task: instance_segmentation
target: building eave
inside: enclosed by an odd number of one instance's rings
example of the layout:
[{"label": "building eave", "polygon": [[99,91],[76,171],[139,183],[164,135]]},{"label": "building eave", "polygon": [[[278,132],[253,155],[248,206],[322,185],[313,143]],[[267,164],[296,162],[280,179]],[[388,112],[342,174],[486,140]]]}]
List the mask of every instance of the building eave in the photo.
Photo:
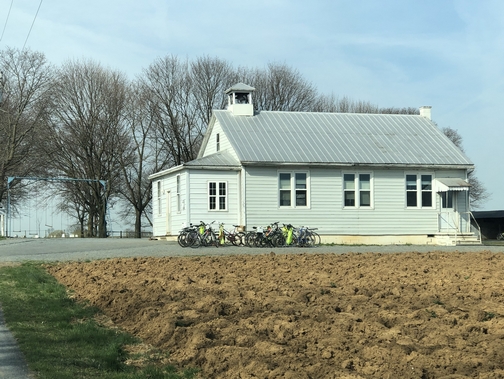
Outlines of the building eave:
[{"label": "building eave", "polygon": [[149,175],[148,178],[149,180],[153,180],[157,178],[162,177],[175,172],[180,171],[186,167],[182,164],[183,165],[176,166],[159,172]]},{"label": "building eave", "polygon": [[186,168],[189,170],[205,170],[224,171],[239,171],[243,168],[240,166],[216,166],[197,165],[193,166],[187,166]]},{"label": "building eave", "polygon": [[405,169],[432,169],[436,170],[443,169],[472,170],[474,169],[474,165],[458,165],[436,164],[395,164],[397,163],[389,164],[366,163],[350,162],[276,162],[254,161],[243,161],[240,163],[244,166],[261,166],[266,167],[281,166],[326,167],[362,167],[371,168],[392,169],[396,168]]}]

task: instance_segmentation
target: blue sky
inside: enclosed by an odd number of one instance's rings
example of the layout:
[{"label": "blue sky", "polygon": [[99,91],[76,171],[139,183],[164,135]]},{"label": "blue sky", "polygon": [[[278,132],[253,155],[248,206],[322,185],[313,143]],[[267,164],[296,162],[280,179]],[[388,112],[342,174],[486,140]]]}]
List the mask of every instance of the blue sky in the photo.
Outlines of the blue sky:
[{"label": "blue sky", "polygon": [[502,107],[504,102],[504,2],[500,0],[426,0],[422,1],[398,0],[256,0],[252,1],[204,0],[132,0],[43,1],[27,42],[27,37],[39,5],[40,0],[0,0],[0,26],[3,31],[0,47],[25,47],[45,53],[50,63],[59,64],[68,59],[90,58],[107,67],[123,71],[133,78],[157,58],[172,55],[191,59],[202,56],[218,57],[238,66],[263,68],[270,62],[285,63],[296,70],[323,93],[370,102],[382,107],[407,107],[432,106],[432,118],[441,127],[450,127],[462,134],[465,151],[477,166],[477,175],[492,196],[480,210],[504,209],[502,194],[504,187],[504,148]]}]

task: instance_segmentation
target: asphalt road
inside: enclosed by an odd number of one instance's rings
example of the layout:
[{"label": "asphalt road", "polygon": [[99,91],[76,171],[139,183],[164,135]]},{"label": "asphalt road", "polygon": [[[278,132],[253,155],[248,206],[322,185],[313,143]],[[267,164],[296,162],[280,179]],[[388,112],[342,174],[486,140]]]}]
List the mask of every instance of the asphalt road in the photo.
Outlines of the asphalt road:
[{"label": "asphalt road", "polygon": [[[391,246],[322,246],[314,248],[263,248],[229,247],[182,248],[176,242],[163,240],[128,239],[25,239],[14,239],[0,240],[0,263],[35,261],[51,262],[62,261],[85,261],[121,257],[160,257],[171,256],[175,257],[186,256],[252,254],[268,254],[272,251],[278,254],[323,253],[355,253],[378,252],[384,253],[405,252],[451,251],[474,252],[481,251],[504,252],[504,246],[460,246],[454,247],[409,245]],[[0,379],[27,379],[31,378],[26,364],[13,336],[5,325],[0,307]]]},{"label": "asphalt road", "polygon": [[133,239],[117,239],[113,238],[103,239],[21,239],[14,239],[0,240],[0,262],[42,261],[46,262],[63,261],[84,261],[120,257],[143,257],[186,256],[250,254],[267,254],[273,251],[278,254],[307,253],[345,253],[352,252],[356,253],[375,252],[388,253],[403,252],[456,251],[468,252],[483,251],[504,252],[504,246],[440,246],[406,245],[366,246],[321,246],[313,248],[272,248],[218,247],[182,248],[176,242],[163,240]]}]

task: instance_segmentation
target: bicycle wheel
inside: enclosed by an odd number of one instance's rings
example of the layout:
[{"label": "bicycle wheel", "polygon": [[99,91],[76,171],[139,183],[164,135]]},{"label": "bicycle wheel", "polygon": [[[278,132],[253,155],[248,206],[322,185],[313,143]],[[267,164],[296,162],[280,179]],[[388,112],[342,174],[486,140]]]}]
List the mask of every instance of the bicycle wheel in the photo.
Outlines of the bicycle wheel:
[{"label": "bicycle wheel", "polygon": [[207,234],[206,232],[202,239],[202,245],[205,246],[214,246],[218,247],[218,241],[217,237],[213,231],[209,231]]},{"label": "bicycle wheel", "polygon": [[256,233],[251,231],[252,232],[249,232],[245,235],[244,242],[247,247],[252,247],[254,246],[254,242],[256,237]]},{"label": "bicycle wheel", "polygon": [[178,235],[177,240],[178,244],[182,247],[187,247],[186,236],[187,238],[187,233],[182,233]]},{"label": "bicycle wheel", "polygon": [[306,230],[302,230],[304,231],[301,231],[298,237],[298,246],[301,247],[313,247],[315,242],[314,238],[311,231]]},{"label": "bicycle wheel", "polygon": [[305,239],[305,247],[314,247],[315,245],[315,238],[312,232],[308,232]]},{"label": "bicycle wheel", "polygon": [[241,233],[231,233],[228,238],[232,245],[235,246],[240,246],[242,243],[242,236],[239,234]]},{"label": "bicycle wheel", "polygon": [[266,239],[263,233],[257,233],[254,239],[253,244],[254,247],[264,247],[266,244]]},{"label": "bicycle wheel", "polygon": [[246,234],[245,232],[239,232],[237,235],[239,239],[239,245],[237,246],[244,246],[245,242],[245,238]]},{"label": "bicycle wheel", "polygon": [[311,232],[312,236],[314,240],[314,246],[320,246],[321,244],[321,238],[319,234],[315,232]]},{"label": "bicycle wheel", "polygon": [[201,243],[201,238],[200,234],[196,231],[193,231],[188,234],[186,238],[187,246],[189,246],[193,248],[197,248],[200,247]]},{"label": "bicycle wheel", "polygon": [[285,246],[286,242],[286,240],[283,234],[279,233],[278,233],[274,235],[271,240],[274,247],[281,247]]}]

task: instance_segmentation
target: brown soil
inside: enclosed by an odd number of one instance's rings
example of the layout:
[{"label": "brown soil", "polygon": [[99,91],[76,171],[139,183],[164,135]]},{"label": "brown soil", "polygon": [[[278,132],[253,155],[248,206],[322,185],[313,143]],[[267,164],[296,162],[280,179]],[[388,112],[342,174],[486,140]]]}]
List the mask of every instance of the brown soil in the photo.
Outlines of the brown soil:
[{"label": "brown soil", "polygon": [[115,259],[85,263],[65,263],[47,268],[58,280],[71,288],[80,297],[99,307],[120,327],[139,337],[146,343],[170,352],[169,361],[182,367],[201,367],[204,378],[420,378],[504,378],[504,254],[483,253],[433,252],[394,254],[307,254],[216,257]]}]

